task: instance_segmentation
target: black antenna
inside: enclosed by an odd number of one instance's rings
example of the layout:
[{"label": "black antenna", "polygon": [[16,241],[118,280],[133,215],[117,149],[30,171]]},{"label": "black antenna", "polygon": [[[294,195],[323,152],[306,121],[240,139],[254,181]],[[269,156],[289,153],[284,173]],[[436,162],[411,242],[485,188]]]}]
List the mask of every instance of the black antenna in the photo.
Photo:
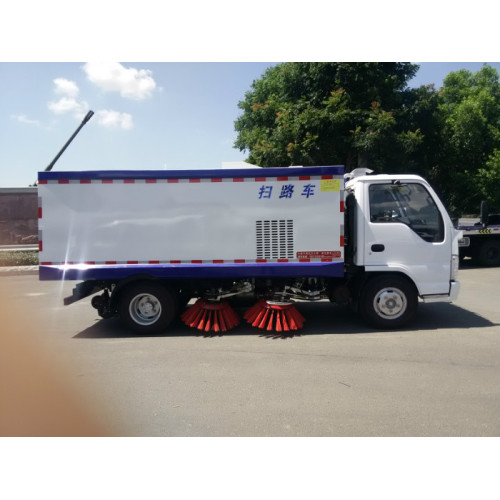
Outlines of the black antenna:
[{"label": "black antenna", "polygon": [[90,119],[93,116],[94,112],[90,110],[84,118],[83,120],[79,126],[63,147],[52,161],[45,169],[45,171],[51,171],[54,165],[75,137],[80,131],[81,129]]}]

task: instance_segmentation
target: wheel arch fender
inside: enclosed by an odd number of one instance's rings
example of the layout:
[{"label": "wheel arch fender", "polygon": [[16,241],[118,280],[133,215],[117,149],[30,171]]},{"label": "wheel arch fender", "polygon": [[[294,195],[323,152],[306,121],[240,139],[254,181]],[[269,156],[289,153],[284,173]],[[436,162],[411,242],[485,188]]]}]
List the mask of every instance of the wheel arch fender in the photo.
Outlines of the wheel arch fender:
[{"label": "wheel arch fender", "polygon": [[420,292],[416,283],[412,276],[400,269],[394,268],[388,271],[377,271],[365,272],[360,276],[356,278],[356,297],[358,300],[368,282],[380,277],[395,277],[404,279],[411,285],[418,296],[421,296]]}]

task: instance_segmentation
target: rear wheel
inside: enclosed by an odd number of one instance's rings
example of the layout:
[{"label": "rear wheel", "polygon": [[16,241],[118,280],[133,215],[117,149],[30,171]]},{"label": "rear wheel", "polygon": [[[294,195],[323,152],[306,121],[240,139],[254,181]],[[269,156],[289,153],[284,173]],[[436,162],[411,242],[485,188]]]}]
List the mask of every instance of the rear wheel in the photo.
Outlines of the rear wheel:
[{"label": "rear wheel", "polygon": [[494,240],[484,241],[479,249],[478,256],[478,261],[480,265],[488,267],[491,266],[500,266],[500,241]]},{"label": "rear wheel", "polygon": [[156,282],[146,282],[132,283],[122,292],[119,301],[118,310],[119,316],[126,327],[138,333],[145,334],[155,334],[163,332],[172,321],[178,312],[178,301],[176,293],[169,287]]},{"label": "rear wheel", "polygon": [[407,279],[397,276],[381,276],[370,279],[365,285],[360,298],[359,310],[365,321],[372,326],[376,328],[388,329],[401,327],[411,321],[417,312],[418,302],[418,297],[414,286]]}]

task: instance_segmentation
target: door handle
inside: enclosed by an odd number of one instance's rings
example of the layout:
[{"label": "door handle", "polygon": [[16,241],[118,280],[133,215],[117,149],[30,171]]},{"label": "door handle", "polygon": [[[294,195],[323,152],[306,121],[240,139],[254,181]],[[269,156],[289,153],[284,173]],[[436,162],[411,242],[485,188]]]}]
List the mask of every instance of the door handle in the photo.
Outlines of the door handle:
[{"label": "door handle", "polygon": [[385,246],[382,244],[374,244],[371,246],[371,250],[374,252],[383,252],[385,250]]}]

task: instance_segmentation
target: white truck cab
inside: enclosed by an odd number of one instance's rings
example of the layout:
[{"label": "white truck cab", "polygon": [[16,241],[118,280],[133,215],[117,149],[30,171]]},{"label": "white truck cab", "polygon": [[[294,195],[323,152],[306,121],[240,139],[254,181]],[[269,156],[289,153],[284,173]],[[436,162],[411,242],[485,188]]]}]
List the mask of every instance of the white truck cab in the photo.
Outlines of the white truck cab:
[{"label": "white truck cab", "polygon": [[[399,275],[414,284],[416,294],[425,302],[442,301],[453,301],[459,293],[459,282],[455,280],[458,267],[458,243],[461,233],[455,229],[447,212],[435,192],[425,180],[415,175],[364,175],[351,178],[345,184],[346,204],[348,208],[352,247],[351,252],[352,265],[363,268],[367,276],[375,272],[383,278],[391,276],[397,280]],[[380,313],[395,316],[406,307],[407,295],[394,284],[384,291],[379,293]]]}]

